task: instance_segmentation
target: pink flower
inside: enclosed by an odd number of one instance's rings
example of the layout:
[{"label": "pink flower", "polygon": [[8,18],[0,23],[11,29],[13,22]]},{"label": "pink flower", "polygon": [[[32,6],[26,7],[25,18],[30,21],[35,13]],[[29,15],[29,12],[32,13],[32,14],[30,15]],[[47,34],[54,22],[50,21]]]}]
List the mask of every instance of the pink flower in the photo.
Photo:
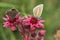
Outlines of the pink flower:
[{"label": "pink flower", "polygon": [[15,25],[14,27],[13,25],[10,29],[13,31],[17,30],[16,29]]},{"label": "pink flower", "polygon": [[26,26],[30,25],[30,29],[33,30],[37,29],[35,28],[41,28],[39,29],[44,28],[44,25],[41,23],[45,21],[43,20],[41,20],[36,18],[32,16],[30,16],[30,17],[24,20],[23,21],[24,25],[28,25]]},{"label": "pink flower", "polygon": [[39,37],[36,39],[40,40],[44,40],[44,37]]},{"label": "pink flower", "polygon": [[4,25],[5,28],[9,28],[7,27],[11,24],[9,22],[5,22]]},{"label": "pink flower", "polygon": [[16,25],[19,21],[20,23],[20,18],[18,13],[15,17],[15,18],[12,19],[10,16],[6,15],[6,18],[2,18],[7,22],[4,23],[4,27],[7,28],[9,28],[14,31],[15,29],[16,31]]},{"label": "pink flower", "polygon": [[47,30],[40,30],[40,33],[39,31],[38,35],[43,36],[45,35],[46,31]]},{"label": "pink flower", "polygon": [[32,32],[31,35],[32,37],[36,37],[37,34],[34,32]]}]

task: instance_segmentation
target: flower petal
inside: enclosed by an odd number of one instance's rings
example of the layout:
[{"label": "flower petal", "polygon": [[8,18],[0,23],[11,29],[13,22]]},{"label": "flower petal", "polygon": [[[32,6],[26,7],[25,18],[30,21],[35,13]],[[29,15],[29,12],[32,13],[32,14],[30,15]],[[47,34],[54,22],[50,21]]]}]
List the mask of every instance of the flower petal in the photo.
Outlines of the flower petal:
[{"label": "flower petal", "polygon": [[40,28],[44,28],[44,25],[41,23],[37,24],[36,23],[36,27],[42,29]]},{"label": "flower petal", "polygon": [[45,20],[40,20],[40,22],[45,22]]},{"label": "flower petal", "polygon": [[46,30],[40,30],[39,34],[40,32],[40,35],[43,35],[44,36],[46,32]]},{"label": "flower petal", "polygon": [[36,28],[34,27],[36,26],[31,24],[30,26],[31,30],[35,30]]},{"label": "flower petal", "polygon": [[3,18],[3,20],[7,21],[8,19],[7,18]]},{"label": "flower petal", "polygon": [[9,22],[5,22],[4,25],[5,28],[7,28],[11,25],[10,24]]},{"label": "flower petal", "polygon": [[12,31],[15,31],[16,29],[15,25],[14,27],[13,25],[11,28]]}]

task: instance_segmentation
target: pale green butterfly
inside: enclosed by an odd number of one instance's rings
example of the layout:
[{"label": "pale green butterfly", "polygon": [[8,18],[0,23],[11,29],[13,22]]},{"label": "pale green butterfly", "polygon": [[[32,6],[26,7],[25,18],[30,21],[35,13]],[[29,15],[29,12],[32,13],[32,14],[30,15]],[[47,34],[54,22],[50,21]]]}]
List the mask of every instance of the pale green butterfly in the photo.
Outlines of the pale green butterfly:
[{"label": "pale green butterfly", "polygon": [[38,6],[34,7],[33,11],[33,15],[36,17],[40,18],[40,17],[42,14],[43,8],[43,4],[39,4],[41,5],[36,5]]}]

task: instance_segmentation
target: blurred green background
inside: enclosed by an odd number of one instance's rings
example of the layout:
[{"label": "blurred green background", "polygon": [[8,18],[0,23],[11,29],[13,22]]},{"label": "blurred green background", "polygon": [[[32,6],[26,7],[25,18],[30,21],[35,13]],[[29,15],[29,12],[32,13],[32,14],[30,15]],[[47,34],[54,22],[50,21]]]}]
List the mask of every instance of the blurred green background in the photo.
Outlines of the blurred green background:
[{"label": "blurred green background", "polygon": [[55,29],[60,26],[60,0],[0,0],[0,40],[21,40],[21,36],[18,31],[14,31],[13,33],[10,29],[5,29],[3,26],[3,22],[2,18],[5,16],[5,12],[10,9],[13,8],[17,9],[20,13],[21,12],[22,15],[26,14],[24,13],[29,14],[30,12],[30,14],[34,13],[32,12],[34,7],[40,4],[44,4],[43,14],[42,15],[42,19],[46,20],[45,24],[44,22],[45,28],[47,31],[45,36],[45,40],[54,40],[54,37],[53,37]]}]

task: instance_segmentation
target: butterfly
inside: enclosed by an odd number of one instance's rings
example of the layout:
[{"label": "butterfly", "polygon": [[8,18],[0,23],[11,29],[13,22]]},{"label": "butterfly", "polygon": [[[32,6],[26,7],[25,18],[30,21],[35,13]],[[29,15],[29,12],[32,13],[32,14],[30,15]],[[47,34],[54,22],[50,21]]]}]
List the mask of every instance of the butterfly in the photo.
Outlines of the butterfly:
[{"label": "butterfly", "polygon": [[17,16],[18,11],[15,9],[11,9],[7,11],[6,14],[12,18],[15,18],[16,14]]},{"label": "butterfly", "polygon": [[33,14],[34,16],[39,18],[40,17],[41,17],[43,9],[43,4],[39,4],[41,5],[37,5],[37,6],[33,8]]}]

